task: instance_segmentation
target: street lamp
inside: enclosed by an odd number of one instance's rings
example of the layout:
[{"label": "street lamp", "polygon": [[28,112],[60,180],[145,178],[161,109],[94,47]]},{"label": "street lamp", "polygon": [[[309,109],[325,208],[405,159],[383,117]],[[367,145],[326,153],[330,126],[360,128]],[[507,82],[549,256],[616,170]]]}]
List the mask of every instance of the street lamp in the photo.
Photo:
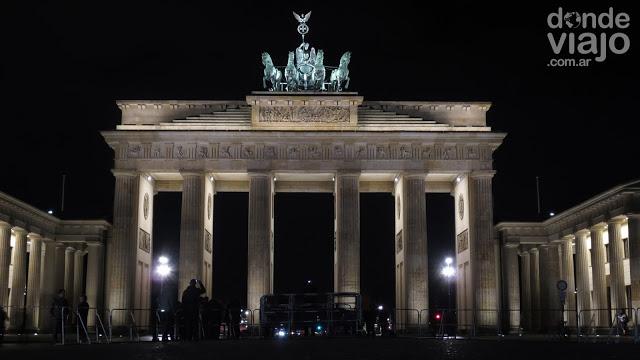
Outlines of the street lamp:
[{"label": "street lamp", "polygon": [[161,286],[160,291],[160,298],[162,298],[163,294],[163,290],[164,282],[165,278],[171,274],[172,269],[170,265],[169,264],[169,259],[165,256],[160,256],[158,259],[158,264],[159,264],[156,268],[156,272],[160,277],[161,282],[160,283]]},{"label": "street lamp", "polygon": [[447,283],[448,287],[448,309],[451,309],[451,281],[455,276],[455,268],[452,266],[453,260],[451,257],[446,257],[444,263],[446,264],[442,267],[441,272],[441,274],[445,279]]}]

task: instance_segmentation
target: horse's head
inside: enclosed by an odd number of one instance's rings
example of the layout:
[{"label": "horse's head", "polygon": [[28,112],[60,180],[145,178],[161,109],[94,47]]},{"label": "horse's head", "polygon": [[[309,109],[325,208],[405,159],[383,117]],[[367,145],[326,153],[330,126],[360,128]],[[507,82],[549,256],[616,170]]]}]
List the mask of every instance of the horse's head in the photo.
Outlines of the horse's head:
[{"label": "horse's head", "polygon": [[316,58],[316,66],[319,66],[323,65],[324,52],[321,49],[317,51]]},{"label": "horse's head", "polygon": [[294,65],[294,56],[295,56],[294,52],[290,51],[288,54],[288,65]]},{"label": "horse's head", "polygon": [[267,52],[263,52],[262,55],[262,62],[265,67],[273,66],[273,64],[272,60],[270,56]]},{"label": "horse's head", "polygon": [[346,51],[342,56],[340,60],[340,66],[345,66],[345,67],[349,64],[351,56],[351,52],[350,51]]}]

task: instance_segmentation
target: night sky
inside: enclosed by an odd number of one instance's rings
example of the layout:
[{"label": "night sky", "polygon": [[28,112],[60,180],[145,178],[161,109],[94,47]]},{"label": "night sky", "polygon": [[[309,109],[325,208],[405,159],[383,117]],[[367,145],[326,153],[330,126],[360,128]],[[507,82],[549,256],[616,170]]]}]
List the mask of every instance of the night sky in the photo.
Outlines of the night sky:
[{"label": "night sky", "polygon": [[[503,144],[495,153],[494,203],[496,220],[541,220],[550,211],[560,212],[608,188],[640,177],[637,125],[638,75],[635,54],[634,11],[618,1],[613,9],[631,14],[630,49],[625,55],[610,55],[605,61],[586,68],[555,68],[546,66],[552,54],[547,37],[546,15],[562,4],[550,2],[537,7],[476,4],[409,2],[363,3],[298,1],[294,3],[237,1],[225,6],[216,0],[195,4],[157,1],[145,6],[137,2],[74,5],[51,2],[6,5],[2,12],[1,100],[2,106],[0,190],[42,209],[54,209],[62,219],[112,218],[114,180],[110,172],[113,155],[98,131],[114,129],[120,118],[115,99],[240,99],[261,86],[260,52],[267,50],[278,64],[284,64],[287,52],[300,44],[291,10],[312,12],[308,41],[317,49],[324,49],[326,64],[336,63],[343,51],[352,50],[351,88],[370,100],[409,100],[492,101],[487,123],[496,131],[509,133]],[[277,194],[275,291],[300,291],[308,278],[319,291],[331,291],[332,275],[331,242],[333,230],[333,208],[331,194]],[[214,237],[214,292],[218,298],[246,300],[247,194],[218,193],[215,200]],[[361,195],[362,291],[369,301],[391,304],[393,296],[393,201],[390,194],[365,194]],[[453,205],[450,195],[427,195],[432,304],[446,304],[436,270],[444,256],[453,253]],[[180,194],[158,194],[154,235],[156,250],[177,256]],[[67,174],[65,212],[59,213],[61,174]],[[615,3],[605,0],[600,7],[567,7],[575,10],[601,12]],[[536,176],[540,177],[542,215],[536,211]]]}]

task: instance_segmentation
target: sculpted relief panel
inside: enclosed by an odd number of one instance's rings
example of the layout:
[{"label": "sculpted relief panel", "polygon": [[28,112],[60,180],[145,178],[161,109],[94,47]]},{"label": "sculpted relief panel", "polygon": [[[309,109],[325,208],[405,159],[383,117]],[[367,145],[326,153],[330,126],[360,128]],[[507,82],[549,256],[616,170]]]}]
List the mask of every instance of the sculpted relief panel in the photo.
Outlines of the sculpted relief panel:
[{"label": "sculpted relief panel", "polygon": [[334,106],[261,106],[258,115],[258,121],[267,123],[290,122],[317,123],[350,123],[350,110],[348,107]]}]

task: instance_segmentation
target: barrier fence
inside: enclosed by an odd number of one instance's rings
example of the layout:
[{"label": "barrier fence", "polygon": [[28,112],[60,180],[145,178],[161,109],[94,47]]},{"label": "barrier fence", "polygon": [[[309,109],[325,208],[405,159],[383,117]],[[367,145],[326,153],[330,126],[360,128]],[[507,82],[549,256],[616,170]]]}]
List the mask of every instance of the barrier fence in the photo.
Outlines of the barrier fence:
[{"label": "barrier fence", "polygon": [[[454,309],[442,308],[420,309],[397,308],[390,311],[375,311],[375,335],[411,336],[440,339],[460,339],[481,337],[507,338],[511,337],[534,336],[559,340],[576,340],[580,342],[612,342],[627,341],[640,342],[639,308],[615,309],[588,309],[577,311],[570,309],[493,310],[489,309]],[[9,325],[5,341],[36,342],[50,339],[62,344],[77,343],[90,344],[94,343],[131,342],[158,340],[184,340],[189,324],[181,310],[173,312],[144,308],[99,310],[95,308],[81,310],[65,307],[52,311],[50,307],[4,307]],[[340,308],[315,309],[287,308],[278,312],[285,317],[274,321],[280,323],[287,336],[294,335],[295,329],[301,327],[320,335],[333,335],[340,334],[359,335],[369,333],[367,318],[351,317],[348,304],[341,304]],[[227,339],[274,335],[265,333],[264,319],[276,313],[257,309],[241,309],[233,317],[234,312],[227,313],[224,309],[217,309],[212,312],[198,312],[193,339]]]}]

